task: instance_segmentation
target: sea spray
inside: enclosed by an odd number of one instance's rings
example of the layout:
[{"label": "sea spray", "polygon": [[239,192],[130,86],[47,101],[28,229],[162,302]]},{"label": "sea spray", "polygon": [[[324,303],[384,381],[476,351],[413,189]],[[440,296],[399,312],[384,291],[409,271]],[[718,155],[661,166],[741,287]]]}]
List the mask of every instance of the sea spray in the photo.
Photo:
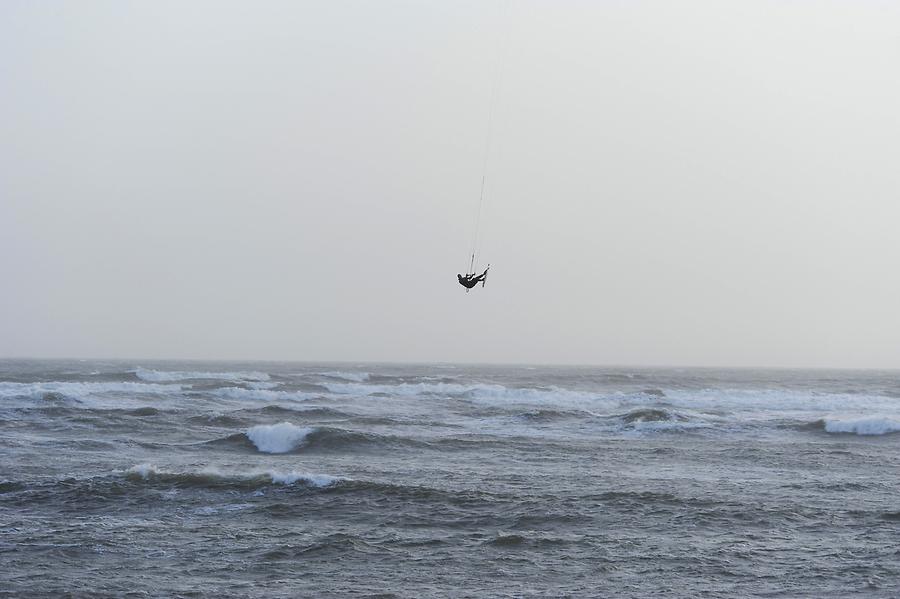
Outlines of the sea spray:
[{"label": "sea spray", "polygon": [[306,427],[300,427],[288,422],[283,422],[275,425],[260,425],[254,426],[247,430],[246,435],[261,452],[274,454],[287,453],[299,446],[314,429]]}]

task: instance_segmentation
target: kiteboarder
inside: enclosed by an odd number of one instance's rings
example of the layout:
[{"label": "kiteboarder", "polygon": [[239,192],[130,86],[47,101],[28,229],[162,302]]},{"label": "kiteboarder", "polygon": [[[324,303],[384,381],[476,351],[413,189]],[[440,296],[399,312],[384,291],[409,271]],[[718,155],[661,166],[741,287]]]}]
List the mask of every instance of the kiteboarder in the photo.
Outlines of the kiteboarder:
[{"label": "kiteboarder", "polygon": [[468,274],[464,276],[460,274],[457,275],[459,283],[468,289],[472,288],[480,282],[484,286],[489,267],[480,275]]}]

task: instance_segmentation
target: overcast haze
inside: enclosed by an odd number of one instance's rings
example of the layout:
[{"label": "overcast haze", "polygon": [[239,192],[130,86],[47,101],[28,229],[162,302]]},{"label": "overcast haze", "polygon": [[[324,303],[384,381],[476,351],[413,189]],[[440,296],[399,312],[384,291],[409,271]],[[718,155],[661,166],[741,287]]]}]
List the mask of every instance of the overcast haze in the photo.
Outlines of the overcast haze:
[{"label": "overcast haze", "polygon": [[[900,367],[900,250],[897,233],[900,216],[900,3],[868,1],[516,2],[31,2],[6,0],[0,7],[0,356],[507,362],[679,365]],[[491,87],[506,35],[482,223],[481,258],[493,265],[489,283],[466,294],[454,277],[466,268],[482,171]]]}]

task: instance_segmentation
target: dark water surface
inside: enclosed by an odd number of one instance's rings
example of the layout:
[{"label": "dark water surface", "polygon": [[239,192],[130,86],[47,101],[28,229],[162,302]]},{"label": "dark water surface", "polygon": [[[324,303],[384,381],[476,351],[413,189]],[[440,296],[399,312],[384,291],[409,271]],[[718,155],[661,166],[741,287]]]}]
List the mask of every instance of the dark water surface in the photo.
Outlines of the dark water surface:
[{"label": "dark water surface", "polygon": [[257,363],[1,361],[0,366],[0,596],[381,597],[895,597],[900,595],[900,375],[896,372],[700,370]]}]

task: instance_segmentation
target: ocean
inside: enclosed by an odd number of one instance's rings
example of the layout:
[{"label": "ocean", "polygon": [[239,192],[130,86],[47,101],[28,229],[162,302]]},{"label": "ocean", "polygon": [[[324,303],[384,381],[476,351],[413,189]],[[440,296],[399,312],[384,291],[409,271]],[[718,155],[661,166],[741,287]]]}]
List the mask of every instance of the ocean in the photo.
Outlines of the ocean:
[{"label": "ocean", "polygon": [[900,373],[887,371],[667,369],[581,367],[192,362],[46,361],[0,360],[0,597],[36,597],[895,597],[900,596]]}]

